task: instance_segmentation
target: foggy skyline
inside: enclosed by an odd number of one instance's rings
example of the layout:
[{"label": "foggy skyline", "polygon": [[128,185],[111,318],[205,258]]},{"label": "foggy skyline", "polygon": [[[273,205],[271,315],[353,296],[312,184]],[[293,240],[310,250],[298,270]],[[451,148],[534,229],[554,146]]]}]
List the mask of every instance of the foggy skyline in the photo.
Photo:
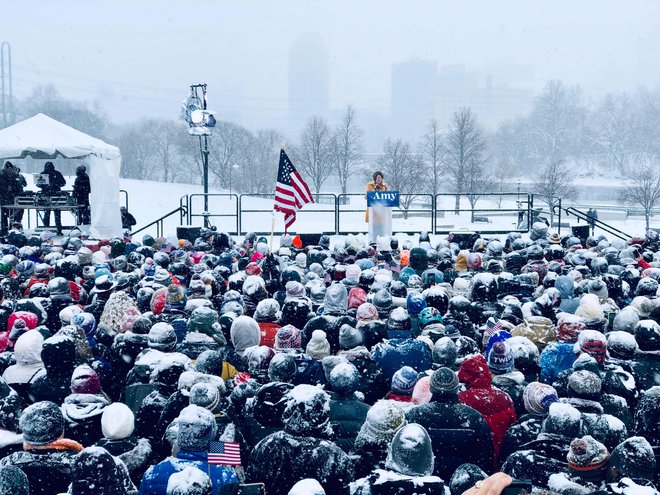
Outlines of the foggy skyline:
[{"label": "foggy skyline", "polygon": [[[538,92],[550,78],[582,86],[587,98],[598,98],[611,91],[635,91],[639,86],[656,87],[660,81],[656,50],[660,43],[660,3],[649,1],[530,2],[514,1],[449,3],[425,1],[397,2],[391,1],[270,1],[233,2],[202,0],[193,3],[168,0],[93,2],[68,0],[56,2],[4,1],[1,39],[12,46],[14,97],[24,99],[36,85],[53,83],[65,97],[100,103],[116,124],[152,117],[176,118],[191,83],[206,82],[209,86],[209,107],[219,112],[218,118],[242,121],[251,126],[283,127],[288,119],[289,57],[292,44],[306,37],[320,37],[328,53],[329,110],[340,109],[351,102],[361,113],[390,115],[391,65],[416,59],[437,62],[438,68],[458,64],[479,75],[494,74],[494,85],[505,83]],[[527,66],[533,76],[509,81],[507,73]]]}]

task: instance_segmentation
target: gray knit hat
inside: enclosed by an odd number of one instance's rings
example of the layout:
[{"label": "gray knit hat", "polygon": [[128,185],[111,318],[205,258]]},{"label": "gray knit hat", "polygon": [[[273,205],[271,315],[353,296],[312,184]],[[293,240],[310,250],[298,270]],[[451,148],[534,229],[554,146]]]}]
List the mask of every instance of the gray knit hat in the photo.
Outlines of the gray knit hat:
[{"label": "gray knit hat", "polygon": [[457,392],[459,387],[459,381],[456,374],[450,368],[443,367],[434,371],[430,379],[430,390],[432,394],[453,394]]}]

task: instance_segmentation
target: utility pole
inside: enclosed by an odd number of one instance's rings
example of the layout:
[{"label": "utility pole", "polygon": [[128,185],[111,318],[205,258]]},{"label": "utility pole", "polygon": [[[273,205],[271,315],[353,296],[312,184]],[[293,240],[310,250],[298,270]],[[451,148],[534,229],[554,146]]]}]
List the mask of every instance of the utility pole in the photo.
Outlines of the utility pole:
[{"label": "utility pole", "polygon": [[7,42],[0,43],[0,112],[2,115],[2,127],[7,127],[14,124],[13,99],[12,69],[11,64],[11,45]]},{"label": "utility pole", "polygon": [[[209,154],[208,145],[208,134],[203,135],[199,135],[199,143],[202,156],[203,166],[203,179],[204,201],[204,226],[209,227],[208,188],[208,158]],[[202,84],[190,85],[192,96],[193,96],[200,101],[199,94],[200,90],[202,95],[201,101],[202,103],[202,110],[207,110],[207,84]]]}]

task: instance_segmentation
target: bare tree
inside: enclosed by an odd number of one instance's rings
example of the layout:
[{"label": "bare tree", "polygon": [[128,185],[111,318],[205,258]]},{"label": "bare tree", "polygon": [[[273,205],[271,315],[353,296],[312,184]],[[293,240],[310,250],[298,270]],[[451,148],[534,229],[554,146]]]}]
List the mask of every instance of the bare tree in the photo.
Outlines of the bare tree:
[{"label": "bare tree", "polygon": [[311,182],[315,190],[317,202],[323,184],[331,174],[333,170],[333,160],[332,151],[334,146],[332,133],[325,120],[317,116],[313,116],[307,123],[302,132],[299,147],[295,149],[294,156],[298,157],[294,164]]},{"label": "bare tree", "polygon": [[124,127],[124,131],[117,137],[117,144],[121,150],[122,155],[121,172],[122,177],[143,180],[156,179],[156,171],[157,155],[154,142],[149,135],[153,123],[148,121],[143,121],[138,123],[130,124]]},{"label": "bare tree", "polygon": [[342,119],[342,121],[337,127],[335,131],[333,145],[334,143],[333,158],[335,169],[338,175],[343,194],[346,194],[348,181],[351,175],[356,171],[356,167],[362,156],[362,143],[363,133],[362,129],[357,126],[354,107],[348,105]]},{"label": "bare tree", "polygon": [[388,139],[384,145],[383,151],[378,160],[378,165],[385,176],[385,180],[391,189],[400,191],[400,208],[403,212],[404,218],[408,218],[408,211],[412,204],[415,198],[415,193],[419,192],[419,178],[423,169],[422,161],[418,155],[411,152],[410,145],[399,139],[395,141]]},{"label": "bare tree", "polygon": [[249,142],[251,138],[249,131],[239,125],[224,121],[218,123],[214,129],[212,138],[209,141],[209,169],[216,178],[216,180],[222,187],[229,188],[233,193],[235,190],[235,182],[239,177],[241,168]]},{"label": "bare tree", "polygon": [[650,221],[650,217],[653,216],[653,210],[660,205],[660,171],[657,157],[650,156],[646,156],[641,159],[641,166],[629,175],[629,182],[619,196],[619,201],[623,204],[628,205],[632,203],[638,205],[644,210],[646,230],[649,229]]},{"label": "bare tree", "polygon": [[445,167],[453,191],[456,195],[455,210],[457,215],[460,208],[460,196],[466,192],[466,173],[468,166],[473,166],[483,163],[483,156],[485,148],[485,143],[475,116],[468,107],[455,112],[449,128],[445,145]]},{"label": "bare tree", "polygon": [[428,188],[434,197],[440,192],[442,180],[445,173],[444,165],[446,149],[444,145],[440,127],[437,121],[433,119],[430,122],[422,139],[421,148],[422,158],[425,164],[426,171],[428,178]]},{"label": "bare tree", "polygon": [[554,223],[554,209],[558,204],[558,199],[575,199],[577,195],[577,191],[572,184],[572,172],[562,161],[551,163],[547,166],[537,180],[533,185],[533,191],[540,196],[541,200],[549,207],[552,226]]},{"label": "bare tree", "polygon": [[163,172],[163,182],[174,182],[181,174],[183,170],[181,166],[182,162],[181,156],[179,153],[179,142],[181,133],[184,132],[184,125],[179,122],[162,120],[164,121],[152,121],[149,132],[149,137],[153,140],[155,152],[158,159],[157,167]]}]

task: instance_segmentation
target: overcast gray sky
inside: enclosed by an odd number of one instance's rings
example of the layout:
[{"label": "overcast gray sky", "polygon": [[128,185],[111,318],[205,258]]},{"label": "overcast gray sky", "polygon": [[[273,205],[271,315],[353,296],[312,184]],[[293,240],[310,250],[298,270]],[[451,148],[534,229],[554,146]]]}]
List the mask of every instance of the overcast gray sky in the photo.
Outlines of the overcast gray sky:
[{"label": "overcast gray sky", "polygon": [[352,103],[362,108],[386,112],[389,108],[391,63],[416,58],[436,60],[439,66],[459,63],[476,70],[506,64],[532,65],[535,78],[527,84],[538,90],[550,77],[582,85],[588,95],[596,97],[613,90],[633,90],[639,86],[657,87],[659,79],[660,1],[558,0],[541,2],[525,0],[417,1],[384,1],[252,0],[238,1],[200,0],[194,1],[148,0],[77,1],[0,0],[0,41],[9,41],[12,45],[15,96],[26,97],[35,85],[52,82],[68,97],[100,101],[116,122],[134,121],[147,116],[175,117],[191,82],[208,82],[210,107],[252,114],[264,109],[264,126],[275,126],[278,110],[287,111],[288,50],[293,40],[307,33],[317,33],[326,43],[329,55],[331,108]]}]

